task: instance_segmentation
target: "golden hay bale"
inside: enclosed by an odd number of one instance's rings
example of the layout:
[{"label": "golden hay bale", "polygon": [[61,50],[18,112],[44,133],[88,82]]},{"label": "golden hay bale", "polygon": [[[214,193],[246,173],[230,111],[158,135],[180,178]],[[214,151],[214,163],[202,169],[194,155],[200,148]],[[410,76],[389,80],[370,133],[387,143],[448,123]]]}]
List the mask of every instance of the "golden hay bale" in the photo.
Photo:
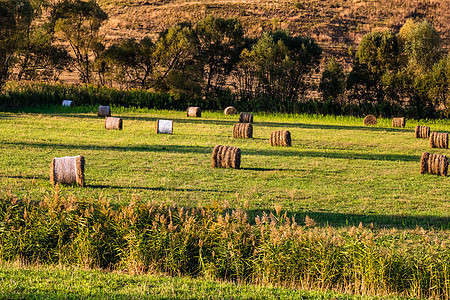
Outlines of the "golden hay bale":
[{"label": "golden hay bale", "polygon": [[254,114],[250,113],[241,112],[239,118],[239,123],[253,123],[253,115]]},{"label": "golden hay bale", "polygon": [[448,147],[448,133],[444,133],[433,132],[430,136],[430,147],[433,148],[443,148],[447,149]]},{"label": "golden hay bale", "polygon": [[70,100],[63,100],[62,105],[62,106],[69,107],[74,107],[74,102]]},{"label": "golden hay bale", "polygon": [[224,111],[224,114],[227,115],[237,114],[237,112],[236,108],[235,108],[231,106],[227,107],[226,107]]},{"label": "golden hay bale", "polygon": [[239,148],[228,146],[216,145],[212,151],[211,166],[213,168],[219,167],[228,168],[232,168],[239,169],[240,167],[241,156],[241,152]]},{"label": "golden hay bale", "polygon": [[199,107],[188,107],[187,110],[187,117],[201,117],[201,108]]},{"label": "golden hay bale", "polygon": [[156,120],[156,133],[167,134],[172,134],[173,132],[173,121],[171,120]]},{"label": "golden hay bale", "polygon": [[274,131],[273,133],[272,131],[270,138],[270,142],[271,146],[283,146],[287,147],[291,146],[291,136],[289,131]]},{"label": "golden hay bale", "polygon": [[109,106],[99,106],[98,109],[98,116],[101,117],[110,117],[111,115],[111,110]]},{"label": "golden hay bale", "polygon": [[62,184],[77,184],[80,186],[85,186],[84,170],[85,160],[83,156],[79,155],[78,156],[55,157],[52,161],[50,165],[50,180],[51,184],[61,183]]},{"label": "golden hay bale", "polygon": [[404,117],[400,117],[398,118],[393,118],[392,122],[392,126],[395,127],[405,127],[405,125],[406,121]]},{"label": "golden hay bale", "polygon": [[422,126],[418,125],[415,128],[415,137],[417,138],[421,138],[428,139],[430,136],[430,127],[426,126]]},{"label": "golden hay bale", "polygon": [[448,171],[448,160],[446,156],[445,155],[435,154],[431,154],[427,152],[423,152],[420,163],[420,174],[428,173],[446,176]]},{"label": "golden hay bale", "polygon": [[367,115],[364,119],[363,121],[364,125],[375,125],[377,124],[377,120],[375,116],[371,115]]},{"label": "golden hay bale", "polygon": [[251,123],[235,123],[233,129],[233,138],[253,138],[253,127]]},{"label": "golden hay bale", "polygon": [[123,123],[121,118],[110,117],[106,117],[105,120],[105,128],[109,130],[122,130],[123,124]]}]

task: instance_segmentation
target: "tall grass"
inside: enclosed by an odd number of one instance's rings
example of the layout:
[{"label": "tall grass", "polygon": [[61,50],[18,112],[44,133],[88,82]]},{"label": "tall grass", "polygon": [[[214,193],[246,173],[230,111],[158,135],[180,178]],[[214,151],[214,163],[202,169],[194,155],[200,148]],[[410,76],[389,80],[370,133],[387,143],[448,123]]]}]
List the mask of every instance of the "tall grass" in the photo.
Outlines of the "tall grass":
[{"label": "tall grass", "polygon": [[318,289],[332,289],[359,294],[396,294],[406,296],[448,299],[450,295],[450,250],[447,233],[420,229],[398,231],[394,229],[378,230],[363,226],[340,229],[329,227],[316,227],[313,219],[307,217],[304,224],[298,224],[277,206],[272,214],[264,213],[251,222],[243,210],[228,210],[219,206],[192,208],[157,206],[147,203],[133,202],[125,206],[112,206],[104,198],[89,202],[72,197],[62,198],[57,189],[54,198],[46,198],[39,202],[19,200],[10,195],[0,201],[0,260],[53,263],[72,266],[114,268],[132,273],[161,272],[171,275],[187,275],[205,278],[231,280],[241,283],[269,284]]}]

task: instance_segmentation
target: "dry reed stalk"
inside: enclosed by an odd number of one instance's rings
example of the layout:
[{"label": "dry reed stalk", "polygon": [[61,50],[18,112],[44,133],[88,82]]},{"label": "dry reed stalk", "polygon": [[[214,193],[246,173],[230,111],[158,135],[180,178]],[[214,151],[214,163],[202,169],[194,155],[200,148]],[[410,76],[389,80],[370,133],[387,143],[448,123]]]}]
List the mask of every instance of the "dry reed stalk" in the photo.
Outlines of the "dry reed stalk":
[{"label": "dry reed stalk", "polygon": [[70,100],[63,100],[62,105],[62,106],[69,107],[74,107],[74,102]]},{"label": "dry reed stalk", "polygon": [[233,138],[253,138],[253,127],[251,123],[235,123],[233,129]]},{"label": "dry reed stalk", "polygon": [[228,168],[233,168],[238,169],[240,168],[241,152],[239,148],[228,146],[216,145],[212,151],[211,166],[213,168],[219,167]]},{"label": "dry reed stalk", "polygon": [[164,134],[173,134],[173,121],[171,120],[156,120],[156,133],[159,134],[159,133]]},{"label": "dry reed stalk", "polygon": [[415,128],[415,137],[417,138],[421,138],[428,139],[430,136],[430,127],[426,126],[422,126],[418,125]]},{"label": "dry reed stalk", "polygon": [[441,175],[442,176],[446,176],[448,171],[448,160],[446,156],[445,155],[429,153],[427,152],[423,152],[420,163],[421,163],[420,168],[420,174],[428,173],[433,174]]},{"label": "dry reed stalk", "polygon": [[395,127],[405,127],[406,121],[404,117],[401,117],[397,118],[393,118],[392,122],[392,126]]},{"label": "dry reed stalk", "polygon": [[121,118],[110,117],[106,117],[105,120],[105,128],[109,130],[122,130],[123,124],[123,123]]},{"label": "dry reed stalk", "polygon": [[98,109],[98,116],[101,117],[110,117],[111,115],[111,110],[109,106],[99,106]]},{"label": "dry reed stalk", "polygon": [[52,161],[50,165],[50,180],[51,184],[61,183],[62,184],[77,184],[80,186],[85,186],[84,170],[85,160],[83,156],[79,155],[78,156],[55,157]]},{"label": "dry reed stalk", "polygon": [[270,142],[271,146],[283,146],[287,147],[291,146],[291,136],[289,131],[274,131],[273,133],[272,131],[270,138]]},{"label": "dry reed stalk", "polygon": [[375,116],[371,115],[367,115],[364,119],[363,121],[364,125],[375,125],[377,124],[377,120]]},{"label": "dry reed stalk", "polygon": [[224,111],[224,114],[227,115],[237,114],[237,112],[236,108],[235,108],[231,106],[227,107],[226,107]]},{"label": "dry reed stalk", "polygon": [[201,117],[201,108],[199,107],[188,107],[187,110],[187,117]]},{"label": "dry reed stalk", "polygon": [[253,123],[253,115],[254,114],[250,113],[241,112],[239,118],[239,123]]},{"label": "dry reed stalk", "polygon": [[433,148],[443,148],[448,149],[448,133],[444,133],[432,132],[430,136],[430,147]]}]

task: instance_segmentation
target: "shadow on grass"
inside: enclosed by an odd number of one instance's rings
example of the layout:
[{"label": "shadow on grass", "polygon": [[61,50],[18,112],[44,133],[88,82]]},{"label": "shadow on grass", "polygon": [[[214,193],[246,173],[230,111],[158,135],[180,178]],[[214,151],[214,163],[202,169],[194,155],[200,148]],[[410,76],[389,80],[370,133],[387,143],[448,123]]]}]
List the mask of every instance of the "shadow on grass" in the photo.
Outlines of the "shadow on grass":
[{"label": "shadow on grass", "polygon": [[17,179],[25,179],[29,180],[38,179],[48,179],[48,177],[41,175],[25,175],[27,176],[19,175],[6,175],[0,174],[0,177],[10,178]]},{"label": "shadow on grass", "polygon": [[166,191],[187,192],[204,192],[225,193],[235,193],[235,191],[231,191],[212,189],[204,189],[182,188],[174,188],[154,187],[132,186],[120,186],[108,185],[97,184],[93,185],[86,185],[86,187],[96,189],[119,189],[134,190],[132,189],[138,190],[157,191],[161,191],[165,192]]},{"label": "shadow on grass", "polygon": [[[306,215],[314,220],[318,226],[347,227],[345,226],[359,226],[360,222],[364,227],[369,227],[372,223],[375,228],[387,228],[410,229],[414,229],[418,226],[427,229],[433,228],[436,229],[450,229],[450,216],[446,217],[434,216],[407,216],[395,215],[363,214],[340,213],[330,212],[287,212],[287,216],[290,218],[295,217],[296,222],[301,225],[305,225],[305,219]],[[253,210],[248,211],[249,219],[253,224],[254,218],[263,214],[264,210]],[[272,213],[275,214],[275,211],[264,211],[268,214]]]},{"label": "shadow on grass", "polygon": [[[13,146],[43,148],[42,149],[50,148],[56,150],[100,150],[105,151],[136,152],[176,153],[212,154],[213,146],[200,146],[178,145],[147,145],[125,146],[104,146],[96,144],[92,145],[86,144],[82,145],[62,144],[42,142],[4,142],[3,146],[9,145]],[[420,161],[420,155],[391,154],[369,154],[350,152],[347,150],[320,151],[316,150],[285,150],[273,149],[269,150],[263,149],[241,149],[242,156],[250,155],[265,156],[288,157],[299,157],[345,159],[352,159],[376,161]]]}]

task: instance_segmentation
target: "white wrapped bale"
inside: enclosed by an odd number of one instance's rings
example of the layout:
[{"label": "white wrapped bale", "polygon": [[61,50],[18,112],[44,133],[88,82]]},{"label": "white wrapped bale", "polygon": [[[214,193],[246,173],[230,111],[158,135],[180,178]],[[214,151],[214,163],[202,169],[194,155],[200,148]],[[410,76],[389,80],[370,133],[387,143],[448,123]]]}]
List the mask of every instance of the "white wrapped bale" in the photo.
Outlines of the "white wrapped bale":
[{"label": "white wrapped bale", "polygon": [[171,120],[157,120],[156,123],[156,133],[167,134],[172,134],[173,132],[173,121]]},{"label": "white wrapped bale", "polygon": [[74,106],[74,102],[70,100],[63,100],[62,105],[62,106],[67,107],[72,107]]}]

